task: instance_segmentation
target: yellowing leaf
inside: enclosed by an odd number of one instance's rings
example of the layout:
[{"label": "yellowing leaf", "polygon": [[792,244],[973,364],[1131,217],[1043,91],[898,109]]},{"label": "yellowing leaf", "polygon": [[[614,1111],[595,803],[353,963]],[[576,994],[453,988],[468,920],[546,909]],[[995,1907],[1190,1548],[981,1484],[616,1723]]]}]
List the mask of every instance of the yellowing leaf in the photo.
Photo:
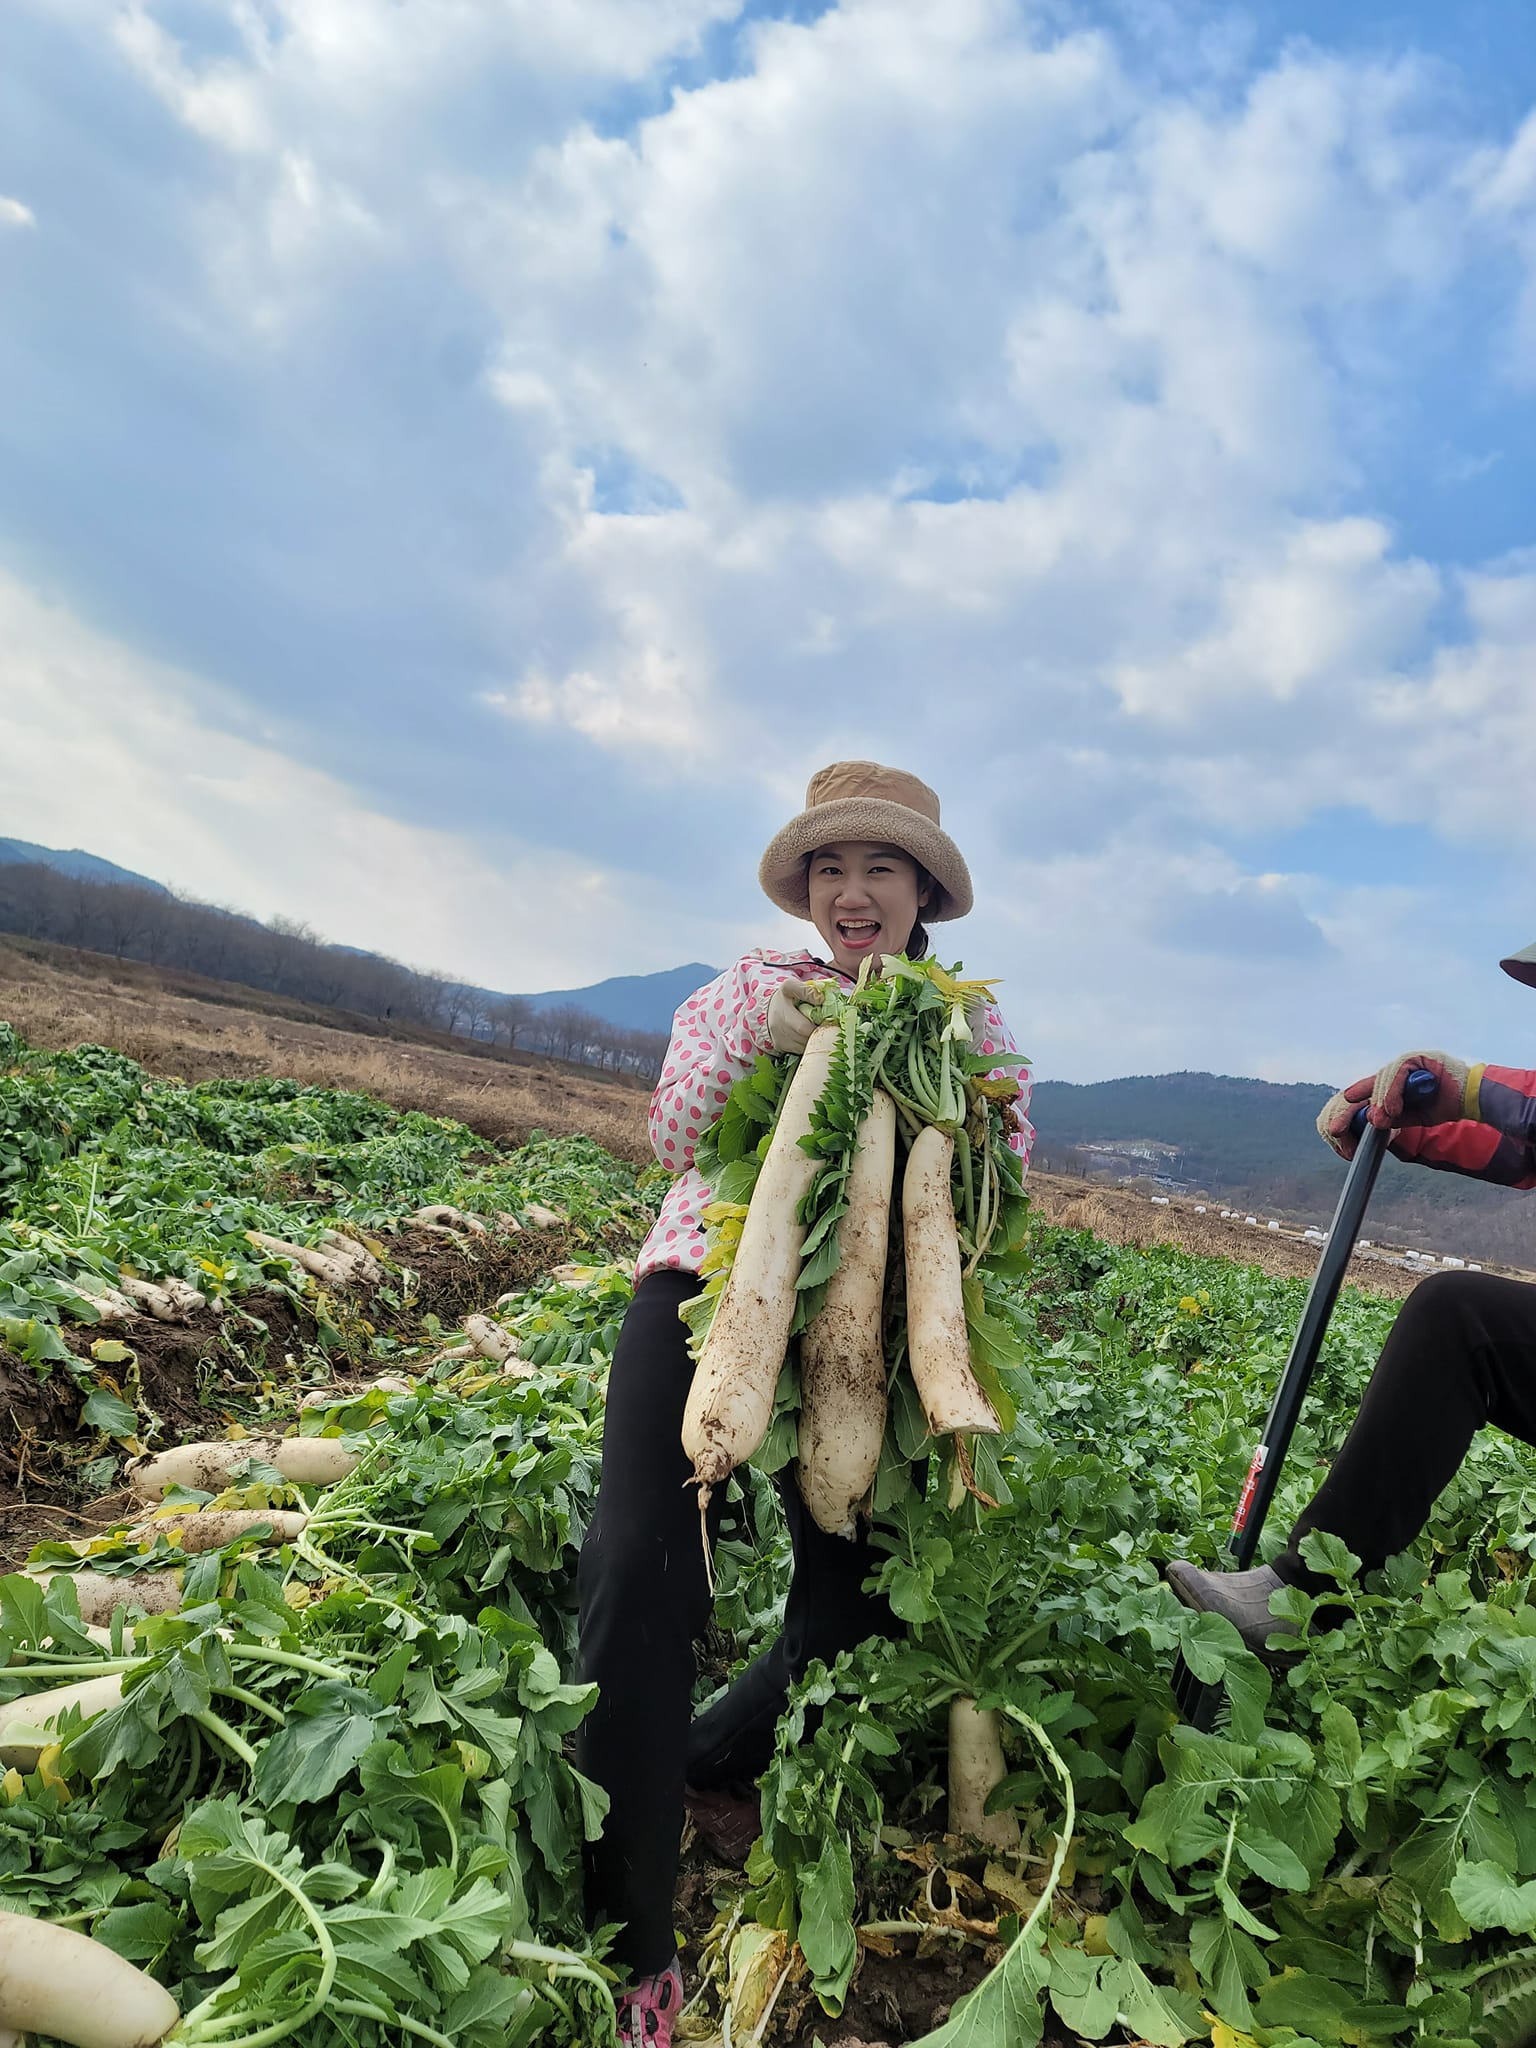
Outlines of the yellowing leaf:
[{"label": "yellowing leaf", "polygon": [[25,1784],[21,1774],[12,1766],[6,1770],[0,1781],[0,1791],[9,1803],[13,1803],[25,1795]]},{"label": "yellowing leaf", "polygon": [[1237,2030],[1208,2012],[1205,2016],[1212,2022],[1212,2048],[1258,2048],[1252,2035]]},{"label": "yellowing leaf", "polygon": [[117,1339],[101,1338],[94,1341],[90,1347],[93,1359],[102,1364],[115,1364],[132,1363],[135,1355],[129,1346]]},{"label": "yellowing leaf", "polygon": [[58,1769],[58,1762],[61,1752],[61,1745],[55,1743],[47,1746],[40,1754],[37,1766],[37,1773],[46,1789],[58,1792],[66,1800],[70,1795],[68,1782]]}]

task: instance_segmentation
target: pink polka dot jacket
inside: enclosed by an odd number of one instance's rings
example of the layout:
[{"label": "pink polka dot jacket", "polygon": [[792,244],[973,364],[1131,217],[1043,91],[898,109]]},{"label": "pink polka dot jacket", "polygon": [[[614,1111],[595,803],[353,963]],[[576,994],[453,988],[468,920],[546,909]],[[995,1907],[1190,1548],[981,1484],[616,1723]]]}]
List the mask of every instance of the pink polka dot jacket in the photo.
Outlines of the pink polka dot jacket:
[{"label": "pink polka dot jacket", "polygon": [[[701,1212],[712,1196],[692,1162],[695,1142],[724,1106],[732,1084],[749,1070],[759,1054],[771,1051],[766,1015],[773,990],[786,980],[837,979],[850,986],[852,979],[807,951],[788,953],[756,948],[691,996],[676,1011],[666,1060],[650,1109],[650,1135],[657,1159],[677,1177],[635,1264],[636,1281],[657,1270],[699,1271],[706,1249]],[[1026,1169],[1035,1134],[1026,1117],[1031,1085],[1029,1070],[1008,1066],[994,1070],[1001,1076],[1021,1080],[1020,1129],[1009,1141]],[[1016,1044],[996,1008],[989,1008],[982,1052],[1013,1053]]]}]

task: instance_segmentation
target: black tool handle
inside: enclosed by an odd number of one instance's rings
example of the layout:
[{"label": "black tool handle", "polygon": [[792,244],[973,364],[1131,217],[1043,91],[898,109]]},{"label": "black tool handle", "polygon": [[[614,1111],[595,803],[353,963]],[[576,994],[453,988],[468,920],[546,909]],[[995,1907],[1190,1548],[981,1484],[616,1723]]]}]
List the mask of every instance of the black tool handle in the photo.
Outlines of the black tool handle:
[{"label": "black tool handle", "polygon": [[[1347,1267],[1392,1134],[1369,1123],[1363,1105],[1353,1123],[1359,1136],[1296,1335],[1253,1458],[1234,1519],[1228,1548],[1238,1570],[1251,1564]],[[1413,1069],[1405,1081],[1405,1100],[1422,1104],[1432,1099],[1440,1082],[1426,1069]]]}]

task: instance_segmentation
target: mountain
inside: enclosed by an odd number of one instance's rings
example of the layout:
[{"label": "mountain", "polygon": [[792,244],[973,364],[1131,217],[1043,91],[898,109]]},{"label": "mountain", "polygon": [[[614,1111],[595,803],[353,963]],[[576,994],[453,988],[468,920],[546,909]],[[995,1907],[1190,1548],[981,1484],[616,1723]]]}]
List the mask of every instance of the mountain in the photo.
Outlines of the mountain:
[{"label": "mountain", "polygon": [[[1319,1223],[1327,1222],[1337,1199],[1343,1166],[1316,1135],[1315,1116],[1333,1091],[1329,1084],[1281,1084],[1200,1072],[1181,1072],[1082,1084],[1036,1081],[1029,1113],[1038,1135],[1035,1159],[1040,1166],[1124,1180],[1141,1179]],[[1536,1216],[1520,1194],[1453,1175],[1408,1166],[1389,1158],[1372,1201],[1368,1231],[1437,1249],[1528,1265],[1536,1238]]]},{"label": "mountain", "polygon": [[670,1033],[674,1012],[685,999],[720,971],[698,962],[650,974],[612,977],[586,987],[530,994],[525,999],[542,1011],[570,1004],[623,1029]]},{"label": "mountain", "polygon": [[126,885],[146,890],[159,895],[169,896],[171,892],[160,883],[93,854],[77,849],[59,850],[12,838],[0,838],[0,865],[40,864],[72,878],[98,883]]},{"label": "mountain", "polygon": [[1317,1138],[1314,1119],[1333,1090],[1326,1084],[1278,1084],[1200,1071],[1134,1076],[1087,1084],[1041,1081],[1034,1088],[1030,1115],[1045,1144],[1091,1151],[1107,1147],[1110,1159],[1130,1146],[1149,1147],[1141,1170],[1213,1191],[1284,1182],[1325,1201],[1337,1178],[1336,1163]]}]

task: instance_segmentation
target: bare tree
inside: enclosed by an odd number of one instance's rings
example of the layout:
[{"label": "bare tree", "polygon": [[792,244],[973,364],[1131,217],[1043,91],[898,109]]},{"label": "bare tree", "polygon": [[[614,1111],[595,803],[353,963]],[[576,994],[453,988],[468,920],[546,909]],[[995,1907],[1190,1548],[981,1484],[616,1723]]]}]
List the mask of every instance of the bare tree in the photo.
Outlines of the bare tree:
[{"label": "bare tree", "polygon": [[515,1049],[520,1039],[528,1036],[536,1014],[533,1004],[523,995],[507,994],[496,999],[489,1010],[492,1043],[504,1043],[509,1050]]}]

